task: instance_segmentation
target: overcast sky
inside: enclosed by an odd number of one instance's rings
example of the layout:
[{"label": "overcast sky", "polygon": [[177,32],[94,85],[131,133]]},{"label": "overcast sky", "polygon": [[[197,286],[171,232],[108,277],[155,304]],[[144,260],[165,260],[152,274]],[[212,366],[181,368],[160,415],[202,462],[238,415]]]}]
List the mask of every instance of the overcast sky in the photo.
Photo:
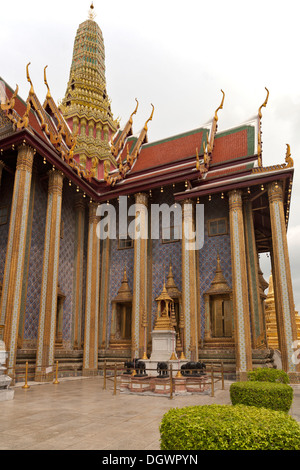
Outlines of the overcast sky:
[{"label": "overcast sky", "polygon": [[[262,109],[263,149],[263,165],[284,163],[286,144],[290,144],[295,170],[288,238],[296,308],[300,311],[300,222],[299,218],[300,192],[298,167],[300,158],[300,77],[299,54],[300,34],[298,1],[256,0],[245,2],[238,0],[216,0],[212,2],[191,0],[153,0],[148,2],[141,0],[94,0],[96,19],[103,33],[105,46],[107,90],[112,102],[113,115],[124,125],[135,106],[135,97],[140,101],[139,111],[134,120],[134,128],[138,132],[151,112],[151,102],[155,107],[153,120],[149,125],[148,140],[153,141],[199,127],[212,117],[222,98],[221,89],[225,92],[224,108],[219,113],[219,131],[241,124],[257,113],[266,96],[265,86],[270,92],[267,107]],[[30,88],[26,78],[26,63],[31,62],[30,71],[35,90],[42,102],[46,94],[43,78],[44,65],[48,65],[47,76],[52,95],[57,100],[62,99],[65,93],[72,57],[73,44],[78,25],[87,18],[90,0],[53,0],[49,2],[33,0],[15,0],[0,3],[0,76],[12,86],[19,85],[19,94],[26,100]],[[262,267],[267,281],[270,273],[268,260],[262,257]]]}]

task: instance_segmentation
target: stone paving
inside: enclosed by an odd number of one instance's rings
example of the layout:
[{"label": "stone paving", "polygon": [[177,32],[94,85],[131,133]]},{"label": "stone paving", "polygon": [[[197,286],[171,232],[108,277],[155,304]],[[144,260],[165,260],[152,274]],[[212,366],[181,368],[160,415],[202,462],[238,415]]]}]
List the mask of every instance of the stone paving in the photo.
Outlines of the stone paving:
[{"label": "stone paving", "polygon": [[[221,382],[215,385],[214,398],[208,393],[201,395],[176,396],[172,398],[159,396],[146,396],[121,393],[118,388],[115,395],[112,382],[107,380],[107,389],[103,390],[103,377],[87,378],[59,379],[59,384],[37,384],[29,382],[30,388],[26,390],[22,388],[22,384],[17,384],[14,388],[14,400],[0,402],[0,450],[137,450],[152,451],[160,449],[160,440],[159,427],[163,414],[173,407],[178,407],[208,404],[230,404],[229,388],[231,382],[225,381],[225,390],[221,390]],[[300,421],[300,387],[294,386],[294,401],[290,414]]]}]

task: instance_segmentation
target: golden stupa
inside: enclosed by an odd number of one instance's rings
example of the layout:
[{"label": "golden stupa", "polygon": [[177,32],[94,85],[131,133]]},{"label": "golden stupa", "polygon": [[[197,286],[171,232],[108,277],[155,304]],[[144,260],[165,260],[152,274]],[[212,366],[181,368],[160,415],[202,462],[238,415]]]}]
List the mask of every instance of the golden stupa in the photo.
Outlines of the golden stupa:
[{"label": "golden stupa", "polygon": [[[269,279],[269,286],[268,293],[265,300],[265,307],[266,327],[266,331],[268,343],[268,346],[273,349],[279,349],[279,344],[277,326],[275,300],[274,288],[272,274]],[[295,311],[295,315],[297,330],[297,337],[300,338],[300,319],[299,315],[297,311]]]}]

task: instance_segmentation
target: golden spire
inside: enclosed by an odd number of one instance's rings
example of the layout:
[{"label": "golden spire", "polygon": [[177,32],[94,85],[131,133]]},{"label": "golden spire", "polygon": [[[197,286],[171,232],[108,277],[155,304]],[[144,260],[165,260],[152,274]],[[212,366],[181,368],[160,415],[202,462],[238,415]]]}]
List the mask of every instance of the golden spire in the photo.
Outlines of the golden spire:
[{"label": "golden spire", "polygon": [[93,21],[95,19],[96,15],[94,11],[94,8],[93,1],[90,6],[89,14],[88,15],[88,19]]}]

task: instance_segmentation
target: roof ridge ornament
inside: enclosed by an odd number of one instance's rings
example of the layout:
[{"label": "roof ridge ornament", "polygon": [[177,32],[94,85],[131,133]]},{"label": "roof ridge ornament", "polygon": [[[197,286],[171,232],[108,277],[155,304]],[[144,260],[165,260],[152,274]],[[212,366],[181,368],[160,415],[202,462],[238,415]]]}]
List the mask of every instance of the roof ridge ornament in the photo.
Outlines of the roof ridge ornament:
[{"label": "roof ridge ornament", "polygon": [[19,88],[18,84],[16,84],[16,90],[14,91],[12,96],[11,99],[8,99],[8,97],[4,103],[1,103],[1,109],[5,111],[9,111],[13,110],[15,103],[15,98],[16,98],[18,94]]},{"label": "roof ridge ornament", "polygon": [[218,111],[222,109],[223,109],[224,102],[225,98],[225,94],[223,90],[221,88],[222,98],[221,103],[217,109],[216,109],[212,125],[210,140],[207,137],[207,150],[210,160],[210,155],[212,152],[214,145],[214,141],[215,137],[218,127]]},{"label": "roof ridge ornament", "polygon": [[150,116],[146,122],[144,126],[144,130],[147,131],[148,129],[148,123],[150,120],[151,122],[153,117],[154,111],[154,106],[151,102],[152,110],[151,114]]},{"label": "roof ridge ornament", "polygon": [[47,88],[47,93],[46,98],[49,99],[51,98],[51,95],[49,86],[47,80],[46,74],[46,70],[48,66],[47,64],[44,68],[44,82]]},{"label": "roof ridge ornament", "polygon": [[291,156],[290,147],[290,145],[288,144],[285,145],[287,146],[286,153],[285,161],[286,163],[286,167],[288,167],[289,168],[294,166],[294,162]]},{"label": "roof ridge ornament", "polygon": [[31,85],[29,93],[30,96],[35,94],[34,91],[33,84],[29,74],[29,66],[31,63],[30,61],[26,66],[26,72],[27,80],[30,84]]},{"label": "roof ridge ornament", "polygon": [[262,148],[261,133],[262,135],[261,129],[261,125],[262,113],[261,111],[263,107],[266,107],[268,101],[269,95],[269,90],[265,87],[266,92],[267,90],[267,95],[265,100],[263,104],[259,107],[258,114],[259,119],[258,120],[258,146],[257,150],[258,158],[258,166],[261,167],[262,167]]},{"label": "roof ridge ornament", "polygon": [[225,94],[223,90],[221,88],[221,91],[223,95],[222,100],[220,106],[216,109],[214,118],[217,123],[218,120],[218,116],[217,114],[219,110],[223,109],[224,100],[225,98]]},{"label": "roof ridge ornament", "polygon": [[204,139],[203,144],[203,163],[200,163],[199,155],[198,152],[198,148],[196,148],[196,167],[200,174],[201,178],[207,173],[210,165],[211,157],[212,152],[214,144],[214,140],[217,130],[218,115],[218,111],[223,108],[225,96],[225,92],[221,89],[222,94],[222,98],[221,102],[219,106],[216,110],[212,123],[210,138],[208,131],[206,137],[206,143]]},{"label": "roof ridge ornament", "polygon": [[130,116],[129,121],[132,125],[133,121],[133,118],[132,120],[133,115],[135,115],[136,114],[138,109],[139,103],[137,99],[138,98],[135,98],[137,105],[136,103],[136,107],[135,109]]}]

